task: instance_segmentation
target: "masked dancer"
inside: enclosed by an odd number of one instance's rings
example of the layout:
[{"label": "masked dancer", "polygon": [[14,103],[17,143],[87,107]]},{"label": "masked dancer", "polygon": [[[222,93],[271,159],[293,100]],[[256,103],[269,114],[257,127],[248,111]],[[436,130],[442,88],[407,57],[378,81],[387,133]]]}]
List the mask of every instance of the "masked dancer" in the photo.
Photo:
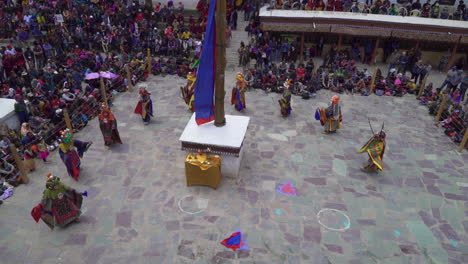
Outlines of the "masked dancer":
[{"label": "masked dancer", "polygon": [[37,206],[32,209],[31,214],[35,221],[39,222],[40,219],[53,230],[55,226],[63,227],[75,221],[78,222],[81,213],[80,208],[81,210],[83,196],[87,196],[87,192],[79,193],[75,190],[60,182],[60,178],[49,173],[47,176],[46,187],[43,193],[42,200]]},{"label": "masked dancer", "polygon": [[292,79],[290,79],[284,83],[283,99],[278,100],[280,107],[281,113],[283,117],[286,117],[290,115],[292,109],[291,106],[291,95],[292,97],[291,87]]},{"label": "masked dancer", "polygon": [[315,115],[316,119],[319,120],[324,128],[324,132],[322,132],[326,134],[330,133],[334,133],[340,128],[341,128],[342,117],[341,106],[339,102],[339,97],[335,95],[332,98],[330,106],[326,108],[318,108]]},{"label": "masked dancer", "polygon": [[110,109],[107,105],[103,103],[102,105],[101,112],[99,115],[99,121],[100,129],[102,133],[104,140],[105,146],[110,147],[110,145],[114,144],[115,143],[122,144],[122,142],[120,138],[117,126],[117,122],[114,115]]},{"label": "masked dancer", "polygon": [[92,142],[84,142],[74,139],[72,133],[67,129],[61,132],[62,141],[59,145],[59,154],[67,169],[68,174],[77,181],[80,173],[80,167],[81,163],[80,158],[82,158],[85,151],[87,151],[92,144]]},{"label": "masked dancer", "polygon": [[181,90],[182,97],[187,105],[189,109],[192,113],[194,110],[194,90],[196,79],[196,74],[193,72],[189,72],[187,76],[187,83],[185,86],[180,88]]},{"label": "masked dancer", "polygon": [[236,110],[240,111],[245,108],[246,108],[245,97],[245,92],[246,84],[243,73],[237,73],[236,78],[236,83],[235,87],[233,87],[232,91],[231,104],[234,105]]},{"label": "masked dancer", "polygon": [[384,155],[386,144],[386,134],[383,130],[384,126],[383,124],[380,132],[376,134],[373,131],[371,126],[371,128],[373,135],[369,140],[357,153],[363,153],[365,152],[369,155],[368,164],[361,169],[366,172],[375,172],[379,170],[383,172],[383,165],[382,163]]},{"label": "masked dancer", "polygon": [[139,101],[134,111],[135,114],[140,114],[145,125],[148,125],[153,115],[153,107],[151,97],[150,98],[151,93],[150,93],[145,89],[147,88],[140,88],[139,92],[140,96],[140,97]]}]

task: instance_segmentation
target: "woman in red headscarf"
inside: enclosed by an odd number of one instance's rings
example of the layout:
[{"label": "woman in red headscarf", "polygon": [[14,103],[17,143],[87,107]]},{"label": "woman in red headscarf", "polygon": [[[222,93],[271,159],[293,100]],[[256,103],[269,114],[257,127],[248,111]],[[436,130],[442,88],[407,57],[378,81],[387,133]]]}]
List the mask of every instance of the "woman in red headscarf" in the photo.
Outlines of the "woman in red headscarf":
[{"label": "woman in red headscarf", "polygon": [[101,113],[99,115],[99,121],[100,129],[102,133],[104,140],[105,146],[109,147],[111,145],[115,143],[117,143],[122,144],[117,127],[117,122],[114,115],[113,114],[109,107],[105,104],[103,104],[101,109]]},{"label": "woman in red headscarf", "polygon": [[196,7],[197,10],[200,11],[204,10],[206,6],[206,0],[199,0]]}]

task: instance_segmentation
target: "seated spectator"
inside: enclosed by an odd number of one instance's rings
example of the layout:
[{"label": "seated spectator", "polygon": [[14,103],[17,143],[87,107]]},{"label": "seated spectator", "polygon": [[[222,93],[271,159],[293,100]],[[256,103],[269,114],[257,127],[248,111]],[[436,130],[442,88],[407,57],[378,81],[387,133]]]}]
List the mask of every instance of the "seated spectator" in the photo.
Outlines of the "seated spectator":
[{"label": "seated spectator", "polygon": [[344,4],[342,0],[335,0],[334,5],[334,11],[342,12],[343,10],[343,4]]},{"label": "seated spectator", "polygon": [[416,0],[416,2],[414,2],[411,6],[411,10],[419,10],[421,9],[421,5],[420,0]]},{"label": "seated spectator", "polygon": [[437,1],[432,5],[431,10],[431,17],[434,18],[439,18],[440,12],[440,7],[438,1]]},{"label": "seated spectator", "polygon": [[450,12],[447,6],[445,6],[442,9],[441,13],[440,11],[440,18],[443,19],[448,19],[450,14]]}]

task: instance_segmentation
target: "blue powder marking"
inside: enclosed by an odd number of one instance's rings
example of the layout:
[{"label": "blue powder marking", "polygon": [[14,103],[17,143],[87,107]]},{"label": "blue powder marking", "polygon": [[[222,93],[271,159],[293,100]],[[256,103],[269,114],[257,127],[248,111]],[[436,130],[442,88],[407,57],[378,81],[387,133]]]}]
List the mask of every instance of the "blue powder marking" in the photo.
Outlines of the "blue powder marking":
[{"label": "blue powder marking", "polygon": [[455,247],[459,247],[459,246],[458,242],[452,239],[450,239],[451,244]]},{"label": "blue powder marking", "polygon": [[282,214],[282,210],[280,209],[276,209],[275,212],[277,215],[281,215]]},{"label": "blue powder marking", "polygon": [[400,236],[401,234],[401,232],[397,230],[393,230],[393,233],[394,231],[395,235]]},{"label": "blue powder marking", "polygon": [[343,224],[344,227],[349,227],[350,225],[351,224],[346,221],[344,221]]}]

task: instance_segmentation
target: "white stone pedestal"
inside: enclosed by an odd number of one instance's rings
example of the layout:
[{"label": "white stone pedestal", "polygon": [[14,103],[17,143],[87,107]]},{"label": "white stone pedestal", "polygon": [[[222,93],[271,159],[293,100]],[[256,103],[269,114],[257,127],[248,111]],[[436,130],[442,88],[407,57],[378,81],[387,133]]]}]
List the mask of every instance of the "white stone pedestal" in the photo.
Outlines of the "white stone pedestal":
[{"label": "white stone pedestal", "polygon": [[0,124],[7,124],[7,126],[11,129],[16,129],[20,127],[18,116],[16,114],[14,110],[14,106],[16,102],[14,99],[8,99],[0,98]]},{"label": "white stone pedestal", "polygon": [[223,177],[233,178],[237,178],[239,171],[243,155],[243,143],[249,122],[250,118],[243,116],[238,116],[226,115],[226,125],[222,127],[216,127],[213,122],[198,126],[195,121],[195,115],[194,113],[186,126],[179,140],[182,145],[182,150],[189,152],[197,151],[206,152],[208,147],[211,152],[222,156],[221,168],[221,173]]}]

